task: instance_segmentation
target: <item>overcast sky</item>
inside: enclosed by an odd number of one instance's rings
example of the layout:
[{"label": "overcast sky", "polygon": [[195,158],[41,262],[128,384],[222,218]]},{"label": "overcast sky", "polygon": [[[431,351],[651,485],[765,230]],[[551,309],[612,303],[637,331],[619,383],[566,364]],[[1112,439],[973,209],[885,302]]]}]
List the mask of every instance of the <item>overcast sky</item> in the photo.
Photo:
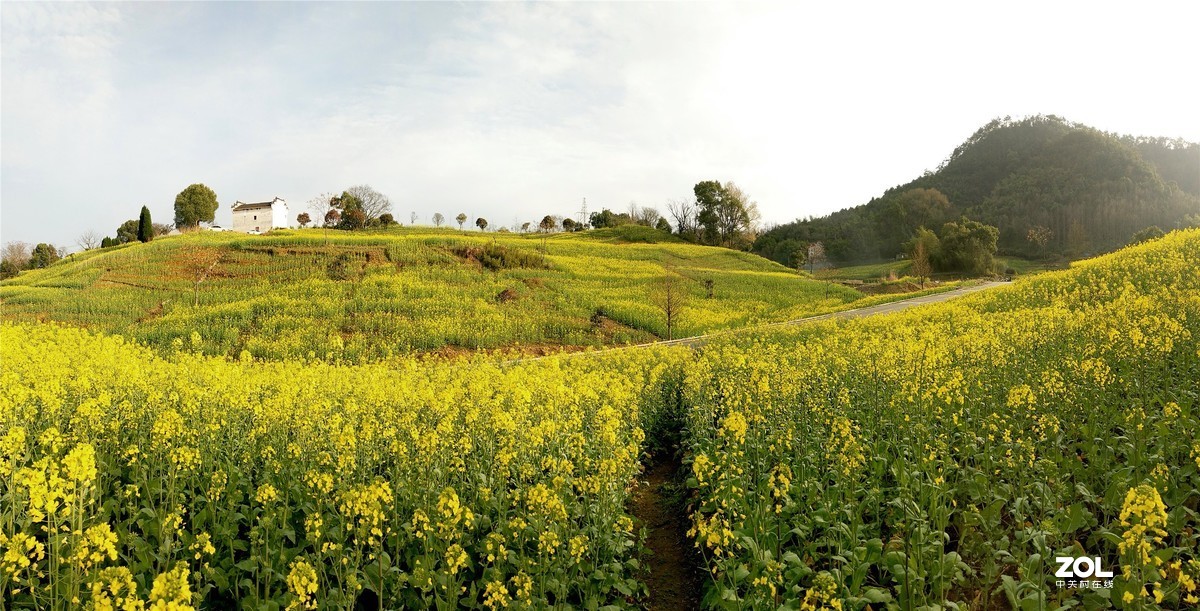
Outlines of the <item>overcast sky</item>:
[{"label": "overcast sky", "polygon": [[1108,131],[1200,140],[1195,3],[1003,3],[594,3],[514,4],[437,3],[0,3],[0,239],[68,245],[89,228],[110,236],[145,203],[158,222],[172,222],[174,196],[190,183],[203,182],[219,194],[218,224],[230,224],[230,203],[284,197],[296,215],[314,195],[366,183],[389,196],[402,223],[415,211],[426,224],[434,212],[485,217],[495,226],[535,220],[548,213],[574,215],[585,196],[589,210],[626,209],[631,201],[665,210],[665,201],[685,197],[698,180],[735,181],[759,203],[765,222],[779,223],[859,204],[934,167],[977,129],[994,117],[1055,114]]}]

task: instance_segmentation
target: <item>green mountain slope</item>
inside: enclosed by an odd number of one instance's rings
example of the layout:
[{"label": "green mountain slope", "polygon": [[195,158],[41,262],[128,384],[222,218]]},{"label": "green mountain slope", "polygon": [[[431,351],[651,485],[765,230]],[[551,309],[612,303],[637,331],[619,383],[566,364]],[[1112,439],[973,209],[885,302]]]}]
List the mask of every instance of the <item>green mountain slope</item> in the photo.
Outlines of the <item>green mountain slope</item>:
[{"label": "green mountain slope", "polygon": [[[797,221],[766,232],[755,245],[754,251],[785,264],[798,242],[822,241],[830,257],[840,262],[888,259],[900,253],[903,244],[921,224],[934,229],[964,214],[1000,228],[1000,252],[1024,256],[1079,256],[1111,250],[1125,244],[1134,232],[1154,224],[1166,229],[1200,222],[1200,145],[1167,139],[1120,137],[1047,115],[1016,120],[993,120],[955,150],[938,170],[891,189],[869,203],[820,218]],[[915,189],[934,189],[948,197],[949,209],[916,209],[905,196]],[[1050,229],[1050,242],[1040,246],[1027,239],[1030,228],[1041,226]]]},{"label": "green mountain slope", "polygon": [[532,350],[651,341],[667,335],[664,311],[655,303],[666,276],[675,277],[687,299],[672,334],[679,337],[759,322],[783,320],[838,308],[863,296],[852,289],[807,279],[775,263],[749,253],[687,244],[654,229],[627,228],[545,236],[408,228],[368,233],[312,230],[282,231],[263,236],[205,232],[86,252],[42,270],[26,272],[0,284],[0,312],[6,320],[54,320],[120,334],[168,349],[175,347],[236,356],[245,351],[258,358],[296,358],[356,362],[416,351],[514,348]]}]

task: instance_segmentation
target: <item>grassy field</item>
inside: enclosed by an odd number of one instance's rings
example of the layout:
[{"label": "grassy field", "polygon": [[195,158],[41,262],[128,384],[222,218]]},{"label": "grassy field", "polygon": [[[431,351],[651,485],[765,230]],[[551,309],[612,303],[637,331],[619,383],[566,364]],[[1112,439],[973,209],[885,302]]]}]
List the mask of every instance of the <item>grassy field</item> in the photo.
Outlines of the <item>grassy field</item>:
[{"label": "grassy field", "polygon": [[368,233],[309,230],[281,231],[265,236],[205,232],[83,253],[43,270],[28,272],[0,284],[0,311],[6,320],[54,320],[119,334],[158,346],[184,346],[211,354],[240,355],[243,350],[260,359],[299,358],[348,362],[373,360],[416,351],[613,345],[667,337],[665,314],[654,302],[666,276],[680,278],[688,299],[672,335],[680,337],[755,323],[783,320],[838,309],[863,296],[850,289],[804,278],[789,270],[752,254],[688,244],[647,228],[631,228],[544,236],[407,228]]},{"label": "grassy field", "polygon": [[[698,350],[657,347],[518,361],[481,353],[442,359],[402,357],[361,365],[315,362],[304,357],[269,360],[207,355],[202,340],[161,351],[109,334],[30,320],[0,322],[0,607],[50,609],[636,608],[645,604],[647,555],[628,503],[648,452],[680,445],[687,517],[708,573],[704,607],[737,609],[1196,608],[1200,591],[1200,417],[1200,230],[1192,230],[954,301],[874,318],[730,334]],[[301,233],[233,248],[227,236],[164,240],[157,248],[221,248],[271,261],[247,245],[317,250],[321,234]],[[1056,584],[1054,557],[1095,556],[1116,574],[1107,586]],[[563,263],[599,247],[632,246],[566,236],[549,248],[563,276],[601,263]],[[388,235],[355,237],[362,249],[397,247]],[[69,278],[84,259],[31,278]],[[468,235],[425,233],[427,238],[474,245]],[[403,240],[425,262],[428,243]],[[364,254],[357,273],[376,275]],[[105,254],[153,253],[152,246]],[[381,255],[389,268],[404,257]]]}]

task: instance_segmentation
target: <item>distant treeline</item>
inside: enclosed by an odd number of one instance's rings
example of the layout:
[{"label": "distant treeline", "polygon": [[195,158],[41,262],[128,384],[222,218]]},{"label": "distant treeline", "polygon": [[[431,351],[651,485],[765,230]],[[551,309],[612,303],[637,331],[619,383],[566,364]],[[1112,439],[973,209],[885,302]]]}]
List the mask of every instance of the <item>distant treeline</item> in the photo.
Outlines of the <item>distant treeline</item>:
[{"label": "distant treeline", "polygon": [[921,226],[935,231],[963,216],[999,228],[998,252],[1028,257],[1079,257],[1115,249],[1129,242],[1134,233],[1154,225],[1165,229],[1200,224],[1200,145],[1177,139],[1120,137],[1052,116],[1037,116],[1019,120],[997,119],[984,126],[958,148],[938,168],[867,203],[819,218],[804,219],[768,230],[754,244],[753,251],[790,266],[798,246],[821,241],[829,259],[844,263],[894,258],[907,251]]}]

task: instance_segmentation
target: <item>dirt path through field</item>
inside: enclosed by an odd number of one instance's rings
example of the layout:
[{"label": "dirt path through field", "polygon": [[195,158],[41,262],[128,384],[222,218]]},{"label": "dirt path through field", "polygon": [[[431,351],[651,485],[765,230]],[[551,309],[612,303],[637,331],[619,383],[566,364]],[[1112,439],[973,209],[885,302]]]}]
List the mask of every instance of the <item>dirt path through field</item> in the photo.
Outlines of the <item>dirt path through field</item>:
[{"label": "dirt path through field", "polygon": [[653,611],[699,610],[704,576],[700,560],[686,534],[688,527],[686,511],[674,493],[676,478],[682,466],[678,459],[658,457],[650,462],[632,499],[631,508],[639,526],[647,530],[646,545],[652,554],[646,559],[649,571],[646,577],[649,593],[647,608]]}]

